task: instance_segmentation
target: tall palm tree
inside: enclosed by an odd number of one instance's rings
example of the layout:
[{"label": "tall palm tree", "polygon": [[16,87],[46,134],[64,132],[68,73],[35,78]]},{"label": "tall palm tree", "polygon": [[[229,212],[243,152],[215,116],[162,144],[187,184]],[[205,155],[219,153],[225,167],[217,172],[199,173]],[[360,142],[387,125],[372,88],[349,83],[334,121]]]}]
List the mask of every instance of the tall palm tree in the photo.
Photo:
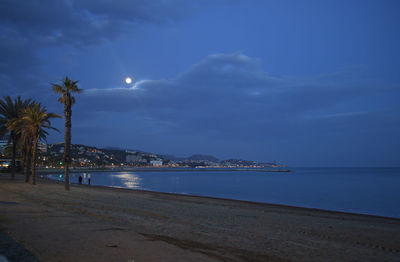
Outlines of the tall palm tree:
[{"label": "tall palm tree", "polygon": [[[16,133],[16,135],[20,137],[18,147],[21,152],[21,165],[22,173],[25,173],[25,182],[28,183],[29,181],[31,167],[32,157],[33,137],[26,125],[25,121],[23,121],[24,111],[23,111],[20,117],[9,121],[8,124],[11,129]],[[44,133],[41,133],[39,139],[47,140]],[[26,167],[26,172],[25,170]]]},{"label": "tall palm tree", "polygon": [[31,184],[36,184],[36,170],[37,150],[38,140],[46,137],[49,133],[44,129],[52,129],[58,131],[57,129],[51,126],[50,118],[62,118],[62,116],[57,114],[52,113],[48,113],[45,107],[42,107],[40,103],[33,102],[24,110],[22,115],[20,119],[11,123],[11,128],[18,129],[22,129],[31,137],[32,145],[32,151],[31,166],[32,164]]},{"label": "tall palm tree", "polygon": [[57,100],[64,105],[65,127],[65,134],[64,153],[63,157],[64,167],[64,184],[65,190],[69,190],[69,166],[71,162],[70,156],[71,134],[71,124],[72,106],[75,102],[75,98],[73,97],[71,93],[79,93],[83,91],[77,85],[78,81],[73,81],[67,77],[63,80],[61,85],[56,84],[52,84],[54,93],[61,94],[61,97]]},{"label": "tall palm tree", "polygon": [[10,127],[12,121],[14,121],[19,118],[20,118],[23,111],[31,102],[30,100],[22,100],[20,96],[19,96],[13,101],[9,95],[1,100],[0,101],[0,132],[4,134],[9,133],[9,143],[12,143],[12,151],[11,174],[11,179],[14,179],[15,173],[17,146],[18,141],[20,138],[20,134],[17,130]]}]

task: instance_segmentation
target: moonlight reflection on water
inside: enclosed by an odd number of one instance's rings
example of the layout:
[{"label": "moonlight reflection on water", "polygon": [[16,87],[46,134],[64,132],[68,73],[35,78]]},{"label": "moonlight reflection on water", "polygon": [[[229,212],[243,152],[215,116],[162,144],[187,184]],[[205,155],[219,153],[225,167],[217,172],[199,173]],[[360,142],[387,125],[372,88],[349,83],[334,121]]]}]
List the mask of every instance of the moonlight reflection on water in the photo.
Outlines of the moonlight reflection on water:
[{"label": "moonlight reflection on water", "polygon": [[123,187],[134,189],[140,189],[141,187],[141,178],[135,174],[133,173],[117,173],[112,176],[120,180],[118,182],[123,184]]}]

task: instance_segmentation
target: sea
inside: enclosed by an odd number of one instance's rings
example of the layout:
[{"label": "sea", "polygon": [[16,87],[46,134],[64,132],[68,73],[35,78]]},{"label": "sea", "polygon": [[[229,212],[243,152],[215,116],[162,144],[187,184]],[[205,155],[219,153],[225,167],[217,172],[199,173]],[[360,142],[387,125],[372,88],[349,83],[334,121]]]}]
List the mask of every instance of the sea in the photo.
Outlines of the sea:
[{"label": "sea", "polygon": [[[173,169],[165,171],[104,172],[82,173],[71,173],[71,183],[78,183],[78,177],[83,175],[83,184],[87,184],[90,175],[92,185],[96,185],[182,194],[259,202],[346,212],[400,218],[400,168],[290,168],[293,172],[264,172],[256,170],[237,171],[225,170],[214,171],[198,170],[183,170],[177,171]],[[49,177],[55,179],[61,179],[61,174],[54,174]]]}]

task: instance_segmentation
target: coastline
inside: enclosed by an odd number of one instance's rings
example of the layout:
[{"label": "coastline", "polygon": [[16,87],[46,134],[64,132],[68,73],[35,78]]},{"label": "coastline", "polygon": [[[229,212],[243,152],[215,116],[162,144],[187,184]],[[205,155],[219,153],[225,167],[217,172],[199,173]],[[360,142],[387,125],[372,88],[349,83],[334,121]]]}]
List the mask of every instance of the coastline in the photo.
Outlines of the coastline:
[{"label": "coastline", "polygon": [[[152,167],[136,167],[128,168],[124,167],[125,168],[74,168],[70,169],[70,173],[105,172],[193,172],[208,172],[231,171],[244,171],[267,172],[273,172],[271,173],[278,172],[293,172],[289,169],[276,169],[254,168],[186,168]],[[54,173],[63,172],[63,169],[59,168],[41,168],[36,171],[40,174],[47,174]]]},{"label": "coastline", "polygon": [[[114,189],[118,191],[132,191],[140,192],[146,194],[157,194],[169,196],[181,197],[198,198],[203,199],[201,198],[212,200],[231,201],[239,203],[247,204],[252,205],[258,205],[266,207],[273,207],[282,208],[299,209],[304,211],[308,210],[312,212],[323,212],[335,214],[340,215],[347,215],[364,216],[374,218],[379,218],[393,220],[400,222],[400,218],[380,215],[369,214],[350,212],[318,208],[299,206],[281,204],[262,202],[221,197],[216,197],[204,195],[190,194],[177,193],[171,192],[164,192],[148,190],[130,188],[114,186],[94,185],[83,184],[75,183],[71,183],[71,185],[75,185],[80,187],[95,188],[99,188],[107,190],[112,190]],[[46,177],[42,177],[44,178],[39,178],[43,181],[47,181],[51,183],[61,184],[63,183],[57,183],[57,181]]]},{"label": "coastline", "polygon": [[[400,200],[400,194],[393,191],[393,185],[397,184],[400,180],[394,176],[399,170],[386,172],[381,171],[373,172],[369,175],[365,170],[357,169],[355,171],[327,169],[318,170],[310,169],[296,169],[291,173],[262,173],[250,171],[244,172],[233,172],[229,170],[222,172],[178,172],[172,171],[162,172],[107,172],[71,173],[70,182],[78,183],[78,177],[83,176],[82,184],[87,184],[89,175],[91,173],[91,183],[97,185],[160,192],[165,192],[197,196],[207,196],[216,198],[240,200],[254,202],[324,210],[330,210],[339,212],[370,215],[384,217],[400,218],[400,214],[397,205]],[[51,172],[48,178],[62,182],[62,173]],[[376,186],[375,181],[381,181],[383,176],[390,178],[392,182],[386,181],[385,186]],[[366,177],[364,186],[354,182],[362,177]],[[375,187],[387,193],[376,198],[378,192]],[[344,183],[351,175],[350,183]]]},{"label": "coastline", "polygon": [[203,199],[215,200],[218,201],[218,200],[230,202],[230,201],[244,204],[266,207],[286,208],[295,210],[298,209],[302,211],[318,212],[322,212],[334,214],[339,215],[346,215],[363,216],[372,218],[393,220],[400,223],[400,218],[387,216],[368,214],[350,212],[334,210],[325,209],[290,205],[271,203],[253,201],[237,199],[230,198],[216,197],[203,195],[189,194],[184,194],[169,192],[163,192],[147,190],[135,189],[126,188],[122,187],[117,187],[97,185],[90,185],[82,184],[81,186],[91,188],[95,187],[100,188],[106,189],[127,190],[132,190],[146,194],[157,194],[175,197],[185,197]]},{"label": "coastline", "polygon": [[[324,261],[352,260],[375,261],[397,261],[400,257],[400,219],[389,218],[262,203],[197,196],[85,185],[71,185],[71,192],[65,192],[61,184],[51,181],[39,179],[35,187],[22,182],[20,177],[14,182],[9,181],[8,175],[1,174],[0,189],[1,208],[0,215],[7,220],[0,225],[6,228],[9,234],[37,257],[41,261],[50,261],[55,252],[62,261],[72,261],[73,257],[69,253],[76,253],[82,245],[81,261],[110,261],[110,257],[117,261],[127,261],[131,259],[138,261],[158,261],[162,257],[166,261],[291,261],[307,260]],[[100,249],[99,253],[93,255],[91,251]]]}]

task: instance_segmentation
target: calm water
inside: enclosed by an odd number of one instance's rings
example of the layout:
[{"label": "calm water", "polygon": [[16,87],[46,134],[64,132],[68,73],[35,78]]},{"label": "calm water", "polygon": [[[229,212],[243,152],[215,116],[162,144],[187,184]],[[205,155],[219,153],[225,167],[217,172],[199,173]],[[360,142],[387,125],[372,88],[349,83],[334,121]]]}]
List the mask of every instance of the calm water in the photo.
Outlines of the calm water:
[{"label": "calm water", "polygon": [[[217,197],[242,200],[315,208],[394,217],[400,218],[400,168],[296,168],[290,173],[269,173],[250,171],[227,171],[153,172],[90,173],[92,185],[98,185],[129,188],[154,191]],[[71,182],[77,183],[79,174],[71,174]],[[87,184],[87,173],[85,173],[83,183]],[[52,177],[57,180],[57,174]]]}]

